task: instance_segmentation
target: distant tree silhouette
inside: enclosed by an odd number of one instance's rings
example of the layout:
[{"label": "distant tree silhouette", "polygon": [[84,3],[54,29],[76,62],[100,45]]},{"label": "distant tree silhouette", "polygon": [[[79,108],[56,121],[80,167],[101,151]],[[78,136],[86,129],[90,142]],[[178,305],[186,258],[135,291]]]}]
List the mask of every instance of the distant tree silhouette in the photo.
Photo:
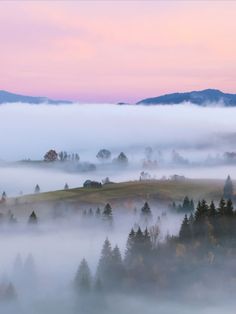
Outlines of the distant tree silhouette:
[{"label": "distant tree silhouette", "polygon": [[149,202],[145,202],[142,208],[141,209],[141,215],[146,216],[151,216],[152,215],[150,207],[148,203]]},{"label": "distant tree silhouette", "polygon": [[7,195],[5,191],[2,193],[2,196],[1,201],[4,202],[6,201],[7,197]]},{"label": "distant tree silhouette", "polygon": [[74,285],[76,290],[81,294],[88,293],[91,291],[92,279],[91,274],[87,261],[84,259],[83,259],[80,264],[74,281]]},{"label": "distant tree silhouette", "polygon": [[104,208],[103,212],[103,216],[105,219],[112,220],[112,208],[110,204],[108,203],[107,203]]},{"label": "distant tree silhouette", "polygon": [[187,215],[185,215],[185,216],[180,229],[179,236],[180,240],[185,241],[187,241],[191,239],[191,230],[189,221]]},{"label": "distant tree silhouette", "polygon": [[65,182],[64,190],[68,190],[69,188],[68,184],[66,183]]},{"label": "distant tree silhouette", "polygon": [[102,283],[102,285],[108,286],[110,283],[112,267],[112,261],[113,263],[112,254],[112,249],[110,241],[109,241],[107,237],[103,245],[103,247],[101,252],[101,256],[98,265],[96,275],[96,277],[100,279]]},{"label": "distant tree silhouette", "polygon": [[38,223],[38,219],[36,214],[34,210],[29,217],[28,223],[31,224],[37,224]]},{"label": "distant tree silhouette", "polygon": [[101,215],[101,211],[99,207],[96,209],[96,216],[100,216]]},{"label": "distant tree silhouette", "polygon": [[53,162],[57,160],[58,160],[58,155],[56,151],[51,149],[51,150],[48,151],[44,156],[44,161],[47,162]]},{"label": "distant tree silhouette", "polygon": [[101,149],[101,151],[100,149],[96,156],[99,160],[107,160],[111,158],[111,152],[109,150],[105,149]]},{"label": "distant tree silhouette", "polygon": [[35,194],[40,193],[40,188],[38,184],[35,186],[34,192],[37,193]]},{"label": "distant tree silhouette", "polygon": [[233,192],[234,188],[233,190],[233,184],[231,179],[229,175],[228,175],[227,179],[226,179],[224,187],[223,196],[226,199],[232,199],[234,191]]}]

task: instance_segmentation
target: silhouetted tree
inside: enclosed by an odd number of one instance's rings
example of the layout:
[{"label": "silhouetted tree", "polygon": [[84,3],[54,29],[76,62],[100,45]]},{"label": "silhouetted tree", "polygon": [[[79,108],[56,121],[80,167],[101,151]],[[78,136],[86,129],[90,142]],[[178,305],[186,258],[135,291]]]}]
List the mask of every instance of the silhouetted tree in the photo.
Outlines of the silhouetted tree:
[{"label": "silhouetted tree", "polygon": [[105,219],[112,220],[112,208],[110,204],[108,203],[107,203],[104,208],[103,212],[103,216]]},{"label": "silhouetted tree", "polygon": [[6,201],[7,197],[5,190],[2,194],[2,196],[1,201],[4,202]]},{"label": "silhouetted tree", "polygon": [[226,203],[224,199],[222,197],[219,203],[218,212],[222,217],[225,213],[226,211]]},{"label": "silhouetted tree", "polygon": [[44,156],[44,161],[47,162],[52,162],[57,160],[58,159],[58,155],[56,151],[54,150],[49,150]]},{"label": "silhouetted tree", "polygon": [[99,160],[107,160],[111,158],[111,152],[109,150],[105,149],[101,149],[101,151],[100,149],[96,156]]},{"label": "silhouetted tree", "polygon": [[120,164],[124,164],[123,165],[128,163],[128,159],[126,155],[122,152],[118,155],[118,157],[114,159],[115,162]]},{"label": "silhouetted tree", "polygon": [[35,194],[40,193],[40,188],[38,184],[35,186],[34,192],[37,193]]},{"label": "silhouetted tree", "polygon": [[226,202],[225,214],[228,216],[233,216],[234,212],[233,204],[231,200],[232,199],[228,199],[227,204]]},{"label": "silhouetted tree", "polygon": [[37,224],[38,223],[38,219],[36,214],[34,210],[29,217],[28,223],[31,224]]},{"label": "silhouetted tree", "polygon": [[152,215],[150,207],[148,203],[149,202],[145,202],[143,207],[141,209],[141,215],[147,216],[151,216]]},{"label": "silhouetted tree", "polygon": [[96,216],[100,216],[101,215],[101,211],[99,207],[96,209]]},{"label": "silhouetted tree", "polygon": [[98,265],[96,275],[96,277],[100,279],[102,283],[102,285],[109,286],[110,284],[110,280],[112,269],[112,250],[110,242],[108,239],[106,239],[103,245],[102,251],[101,252],[101,256]]},{"label": "silhouetted tree", "polygon": [[188,241],[190,240],[192,235],[191,230],[190,224],[187,215],[185,215],[185,216],[180,229],[179,236],[180,240],[184,241]]},{"label": "silhouetted tree", "polygon": [[64,187],[64,190],[68,190],[69,188],[68,184],[66,183]]},{"label": "silhouetted tree", "polygon": [[223,197],[226,199],[232,199],[233,195],[233,184],[231,179],[229,175],[228,176],[225,182],[224,189]]},{"label": "silhouetted tree", "polygon": [[87,261],[84,259],[83,259],[80,264],[75,278],[74,283],[75,288],[80,294],[89,293],[91,290],[92,279],[91,274]]}]

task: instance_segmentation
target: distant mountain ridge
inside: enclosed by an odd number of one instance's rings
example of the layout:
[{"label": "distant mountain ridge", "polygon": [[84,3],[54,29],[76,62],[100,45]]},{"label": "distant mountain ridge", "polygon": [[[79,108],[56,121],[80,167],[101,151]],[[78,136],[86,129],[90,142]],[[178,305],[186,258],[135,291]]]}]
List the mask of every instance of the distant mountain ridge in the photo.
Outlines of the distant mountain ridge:
[{"label": "distant mountain ridge", "polygon": [[7,91],[1,90],[0,91],[0,104],[9,103],[16,103],[20,102],[21,103],[38,104],[42,104],[44,103],[56,105],[61,104],[69,104],[73,103],[71,101],[63,100],[53,100],[49,98],[45,97],[25,96],[26,95],[15,94]]},{"label": "distant mountain ridge", "polygon": [[180,93],[173,93],[151,98],[146,98],[136,103],[139,105],[156,105],[160,104],[164,105],[179,104],[186,102],[190,102],[194,104],[202,106],[206,106],[213,103],[217,103],[222,102],[226,106],[230,107],[231,106],[236,106],[236,94],[223,93],[222,91],[215,89],[205,89],[205,90]]}]

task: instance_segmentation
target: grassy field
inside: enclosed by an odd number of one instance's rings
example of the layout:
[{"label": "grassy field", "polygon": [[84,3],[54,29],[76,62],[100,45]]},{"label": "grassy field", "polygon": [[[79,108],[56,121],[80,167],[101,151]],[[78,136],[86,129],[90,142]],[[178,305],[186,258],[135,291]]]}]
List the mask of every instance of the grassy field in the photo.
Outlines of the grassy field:
[{"label": "grassy field", "polygon": [[192,198],[196,201],[203,198],[210,200],[218,200],[222,195],[224,182],[221,180],[198,180],[186,180],[181,182],[156,180],[158,181],[147,181],[143,182],[137,181],[118,183],[110,184],[106,185],[101,188],[80,188],[43,193],[24,196],[17,199],[18,204],[31,203],[56,202],[60,201],[96,204],[103,204],[107,202],[116,203],[123,202],[127,200],[149,200],[165,202],[177,201],[181,201],[186,195]]}]

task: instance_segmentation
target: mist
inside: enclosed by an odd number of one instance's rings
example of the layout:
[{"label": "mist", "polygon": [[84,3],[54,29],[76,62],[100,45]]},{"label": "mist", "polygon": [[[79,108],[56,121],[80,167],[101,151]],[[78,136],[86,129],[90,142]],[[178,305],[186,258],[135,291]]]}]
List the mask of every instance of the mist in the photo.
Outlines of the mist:
[{"label": "mist", "polygon": [[8,104],[0,106],[1,124],[0,128],[1,136],[1,159],[6,160],[18,160],[26,158],[39,159],[51,147],[57,150],[79,151],[82,159],[92,159],[100,148],[105,147],[116,152],[122,150],[131,150],[138,147],[154,146],[160,148],[193,148],[206,145],[214,148],[219,144],[215,141],[219,135],[231,134],[236,132],[236,127],[234,123],[234,116],[236,108],[213,107],[201,107],[188,104],[183,105],[159,106],[145,106],[102,104],[80,104],[55,106],[51,105]]},{"label": "mist", "polygon": [[[225,108],[221,106],[201,107],[187,103],[182,105],[146,106],[105,104],[43,105],[30,105],[18,103],[1,105],[0,109],[1,123],[0,128],[1,140],[0,191],[6,191],[10,195],[26,194],[33,192],[34,186],[39,183],[42,191],[61,189],[67,181],[70,187],[80,187],[86,179],[101,181],[107,176],[114,182],[134,180],[138,179],[143,168],[142,163],[145,158],[145,147],[153,147],[153,157],[158,163],[156,169],[150,170],[150,175],[154,178],[168,177],[174,174],[182,175],[192,178],[225,178],[230,169],[231,176],[236,176],[236,169],[234,163],[229,165],[223,161],[224,152],[234,152],[236,128],[233,118],[236,112],[236,108]],[[96,167],[96,171],[76,172],[59,169],[45,169],[40,167],[14,163],[23,160],[42,160],[44,155],[50,148],[58,151],[78,152],[81,163],[93,163]],[[110,149],[112,155],[111,159],[116,158],[120,152],[124,152],[129,160],[129,168],[117,170],[114,166],[102,167],[96,157],[97,152],[102,148]],[[189,161],[189,165],[179,163],[175,164],[169,164],[173,150],[177,150],[179,154]],[[211,158],[211,164],[206,163],[207,158]]]},{"label": "mist", "polygon": [[[187,103],[182,105],[160,106],[146,106],[103,104],[43,105],[7,104],[0,106],[1,123],[0,128],[1,139],[0,192],[6,191],[7,196],[0,201],[0,245],[2,253],[0,264],[0,309],[7,313],[42,314],[57,313],[62,314],[127,313],[131,312],[164,313],[194,313],[200,311],[207,314],[221,313],[221,308],[228,313],[233,313],[234,304],[229,302],[226,307],[223,300],[229,300],[235,287],[233,279],[226,291],[223,283],[213,292],[216,278],[231,278],[230,271],[234,272],[233,259],[224,261],[220,245],[213,248],[208,236],[212,228],[203,239],[198,237],[191,250],[189,243],[181,239],[180,230],[185,212],[181,209],[179,196],[170,198],[177,206],[171,205],[167,192],[163,189],[164,200],[158,198],[160,191],[156,191],[153,198],[147,193],[136,199],[130,196],[121,200],[119,193],[111,198],[112,211],[108,221],[105,212],[107,200],[102,199],[99,203],[69,199],[63,199],[63,195],[53,200],[30,201],[19,196],[34,193],[36,184],[41,188],[35,193],[57,190],[63,190],[80,187],[89,179],[108,186],[116,182],[172,182],[173,176],[196,179],[224,179],[229,173],[236,178],[236,165],[234,157],[236,126],[233,118],[236,113],[236,108],[225,108],[221,106],[200,107]],[[117,245],[126,268],[121,290],[114,277],[112,282],[104,281],[104,290],[95,291],[98,269],[106,239],[110,243],[112,255]],[[151,251],[139,256],[134,264],[127,264],[128,239],[132,230],[136,236],[152,238]],[[73,286],[84,258],[88,264],[92,279],[92,290],[86,294]],[[50,149],[79,154],[79,160],[69,159],[65,161],[46,162],[44,156]],[[196,270],[202,279],[195,278],[195,273],[186,275],[182,268],[198,262]],[[109,149],[111,156],[104,161],[96,157],[101,148]],[[210,269],[213,251],[218,256],[214,268]],[[122,151],[128,159],[119,163],[117,158]],[[204,251],[203,262],[194,260]],[[143,215],[144,201],[150,213]],[[139,268],[133,273],[131,269],[135,264]],[[200,197],[196,193],[195,208]],[[216,296],[222,296],[216,306]],[[97,207],[101,207],[101,212],[97,213]],[[149,268],[153,270],[153,274],[149,275]]]}]

